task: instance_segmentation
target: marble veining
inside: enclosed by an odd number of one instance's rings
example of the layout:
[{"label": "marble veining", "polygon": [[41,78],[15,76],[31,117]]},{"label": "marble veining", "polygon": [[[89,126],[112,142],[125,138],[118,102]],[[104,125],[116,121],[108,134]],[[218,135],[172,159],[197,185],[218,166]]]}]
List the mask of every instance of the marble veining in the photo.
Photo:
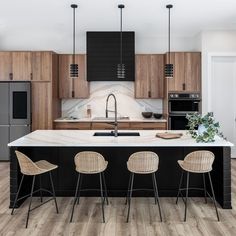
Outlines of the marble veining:
[{"label": "marble veining", "polygon": [[95,130],[37,130],[15,141],[11,142],[8,146],[13,146],[18,147],[23,146],[54,147],[90,147],[94,147],[98,146],[105,147],[109,146],[114,147],[138,147],[179,147],[194,146],[198,147],[225,146],[233,146],[233,144],[217,136],[215,142],[207,143],[198,143],[185,131],[168,131],[173,133],[177,132],[177,133],[181,132],[183,135],[181,138],[168,140],[157,138],[156,135],[157,132],[164,132],[166,131],[144,130],[132,130],[132,132],[139,132],[141,136],[137,136],[123,137],[125,136],[113,137],[109,136],[105,137],[101,137],[93,136],[94,132],[99,132]]},{"label": "marble veining", "polygon": [[[87,114],[87,105],[91,106],[92,113],[92,117],[105,117],[105,105],[106,99],[109,93],[114,93],[117,99],[118,105],[118,116],[127,116],[131,118],[142,118],[141,112],[146,111],[151,111],[157,113],[162,113],[162,99],[134,99],[134,82],[90,82],[90,97],[87,99],[66,99],[62,100],[62,117],[68,117],[72,116],[78,118],[86,118]],[[114,105],[112,99],[110,99],[109,109],[114,109]],[[114,116],[114,114],[110,112],[109,116]]]}]

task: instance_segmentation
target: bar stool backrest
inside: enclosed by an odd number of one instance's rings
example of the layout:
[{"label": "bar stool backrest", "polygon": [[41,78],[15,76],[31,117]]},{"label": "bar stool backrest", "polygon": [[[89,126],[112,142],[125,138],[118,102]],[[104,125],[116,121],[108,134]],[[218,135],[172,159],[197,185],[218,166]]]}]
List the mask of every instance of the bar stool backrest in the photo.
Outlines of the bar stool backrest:
[{"label": "bar stool backrest", "polygon": [[153,152],[149,151],[142,151],[140,152],[136,152],[132,154],[129,158],[128,163],[127,161],[127,166],[130,171],[136,173],[145,174],[157,172],[159,163],[159,158],[157,154]]},{"label": "bar stool backrest", "polygon": [[76,171],[87,174],[99,173],[105,170],[107,166],[107,161],[105,161],[104,157],[99,153],[91,151],[85,151],[77,153],[74,159],[76,167]]},{"label": "bar stool backrest", "polygon": [[195,151],[190,153],[185,157],[183,166],[184,164],[185,169],[192,171],[201,173],[203,172],[207,172],[212,170],[212,165],[214,161],[215,156],[214,155],[212,152],[204,150],[205,151]]},{"label": "bar stool backrest", "polygon": [[21,173],[27,175],[38,175],[36,174],[41,173],[41,169],[37,167],[37,165],[28,157],[24,154],[18,151],[15,151],[19,164]]}]

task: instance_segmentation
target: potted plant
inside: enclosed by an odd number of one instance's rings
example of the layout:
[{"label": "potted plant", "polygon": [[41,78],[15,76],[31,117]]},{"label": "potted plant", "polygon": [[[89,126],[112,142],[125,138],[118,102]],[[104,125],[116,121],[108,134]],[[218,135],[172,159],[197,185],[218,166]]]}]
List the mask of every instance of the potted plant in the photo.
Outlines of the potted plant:
[{"label": "potted plant", "polygon": [[215,141],[215,138],[216,134],[222,136],[222,133],[219,132],[219,128],[220,128],[219,122],[216,122],[212,114],[213,113],[207,113],[206,115],[202,116],[202,115],[198,113],[195,113],[191,114],[187,114],[186,119],[187,117],[188,123],[187,127],[189,128],[189,133],[191,134],[192,138],[196,139],[197,142],[211,142]]}]

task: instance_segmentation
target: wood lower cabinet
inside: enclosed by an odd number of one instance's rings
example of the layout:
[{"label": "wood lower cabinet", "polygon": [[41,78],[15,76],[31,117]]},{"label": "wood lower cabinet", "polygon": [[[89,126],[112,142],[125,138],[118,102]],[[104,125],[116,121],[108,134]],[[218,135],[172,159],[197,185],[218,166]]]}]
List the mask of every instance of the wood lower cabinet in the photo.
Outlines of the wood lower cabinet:
[{"label": "wood lower cabinet", "polygon": [[158,99],[163,98],[164,93],[163,88],[164,90],[164,55],[162,54],[139,54],[135,56],[135,98],[149,98]]},{"label": "wood lower cabinet", "polygon": [[75,129],[82,130],[91,130],[91,122],[54,122],[54,129],[63,129],[61,130],[66,129],[71,130]]},{"label": "wood lower cabinet", "polygon": [[[54,129],[70,129],[89,130],[112,130],[114,129],[114,125],[106,123],[107,122],[54,122]],[[166,130],[167,128],[167,123],[165,122],[118,122],[118,130]]]},{"label": "wood lower cabinet", "polygon": [[0,81],[6,81],[10,80],[12,75],[11,76],[12,70],[12,56],[11,52],[0,52]]},{"label": "wood lower cabinet", "polygon": [[[174,52],[170,54],[170,61],[174,66],[173,79],[168,79],[168,91],[171,92],[201,92],[201,53],[199,52]],[[166,55],[166,59],[167,61],[167,57]]]},{"label": "wood lower cabinet", "polygon": [[76,55],[75,57],[75,61],[78,65],[79,71],[79,77],[75,78],[71,78],[70,75],[70,64],[72,64],[72,60],[73,56],[72,54],[62,54],[60,55],[59,56],[59,97],[63,99],[70,98],[88,98],[89,96],[89,84],[87,80],[86,79],[86,55]]},{"label": "wood lower cabinet", "polygon": [[28,81],[32,80],[32,53],[30,52],[12,52],[12,78],[13,80],[22,81]]}]

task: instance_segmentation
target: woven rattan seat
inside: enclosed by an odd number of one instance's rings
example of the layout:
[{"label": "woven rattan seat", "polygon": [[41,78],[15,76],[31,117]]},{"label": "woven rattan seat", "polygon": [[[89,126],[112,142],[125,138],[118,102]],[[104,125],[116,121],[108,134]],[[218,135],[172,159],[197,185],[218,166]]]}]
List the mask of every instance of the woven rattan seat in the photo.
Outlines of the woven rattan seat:
[{"label": "woven rattan seat", "polygon": [[212,169],[212,165],[214,161],[214,155],[212,152],[208,151],[196,151],[191,153],[190,153],[185,157],[183,161],[182,160],[178,160],[178,163],[181,167],[183,169],[186,171],[196,173],[206,173],[211,171]]},{"label": "woven rattan seat", "polygon": [[83,175],[97,174],[99,175],[100,191],[101,195],[102,215],[103,221],[105,224],[104,205],[104,201],[106,200],[108,206],[108,197],[107,190],[104,173],[108,165],[108,163],[100,153],[91,151],[83,151],[76,154],[76,155],[74,159],[76,168],[78,175],[76,187],[74,200],[71,215],[70,222],[72,222],[76,201],[78,205],[79,204],[80,194],[81,191],[88,191],[90,190],[94,191],[94,189],[81,189]]},{"label": "woven rattan seat", "polygon": [[107,167],[108,163],[101,154],[100,154],[96,152],[88,151],[84,151],[79,153],[75,156],[75,159],[76,171],[85,174],[95,174],[103,172]]},{"label": "woven rattan seat", "polygon": [[153,152],[147,151],[140,151],[142,152],[137,152],[132,154],[129,158],[128,162],[127,163],[127,167],[130,172],[138,174],[150,174],[156,172],[158,169],[159,159],[157,154]]},{"label": "woven rattan seat", "polygon": [[25,175],[39,175],[48,172],[57,168],[59,166],[49,163],[49,162],[45,160],[41,160],[36,162],[34,162],[24,154],[18,151],[16,151],[16,155],[19,162],[21,173]]},{"label": "woven rattan seat", "polygon": [[[207,196],[209,196],[213,201],[215,208],[218,222],[220,220],[216,204],[215,196],[210,172],[212,171],[212,165],[214,161],[215,157],[213,153],[209,151],[205,150],[200,150],[202,151],[195,151],[188,154],[184,159],[185,160],[178,160],[178,163],[182,169],[182,172],[179,185],[176,203],[177,205],[179,196],[181,196],[185,205],[184,221],[186,221],[187,217],[187,212],[188,194],[189,190],[197,190],[204,191],[205,199],[206,204],[207,202]],[[195,174],[201,174],[203,178],[203,184],[204,188],[195,188],[193,187],[189,188],[189,179],[190,173]],[[205,179],[205,175],[208,175],[212,197],[207,190]],[[185,172],[187,176],[186,181],[186,188],[182,188],[183,176]],[[186,193],[185,199],[183,196],[182,191],[183,191],[187,192]]]},{"label": "woven rattan seat", "polygon": [[[18,151],[15,151],[19,164],[22,175],[18,190],[16,194],[11,214],[13,215],[15,207],[17,202],[29,196],[30,196],[29,204],[26,222],[26,229],[28,226],[28,224],[30,213],[33,210],[50,201],[50,200],[54,200],[57,214],[58,212],[58,208],[56,200],[55,191],[52,178],[51,171],[58,168],[58,166],[50,163],[49,162],[45,160],[41,160],[36,162],[34,162],[28,157],[24,154]],[[33,179],[30,194],[28,194],[24,196],[19,198],[19,195],[24,178],[25,175],[32,176]],[[45,174],[43,173],[48,173],[50,178],[51,187],[52,191],[42,188],[41,178],[41,174]],[[36,192],[40,192],[40,196],[41,204],[36,206],[32,209],[31,206],[33,194],[38,193]],[[52,195],[52,198],[48,199],[48,200],[43,202],[43,197],[42,192],[46,192]],[[34,191],[35,183],[35,181],[36,175],[38,179],[39,177],[39,189]]]}]

